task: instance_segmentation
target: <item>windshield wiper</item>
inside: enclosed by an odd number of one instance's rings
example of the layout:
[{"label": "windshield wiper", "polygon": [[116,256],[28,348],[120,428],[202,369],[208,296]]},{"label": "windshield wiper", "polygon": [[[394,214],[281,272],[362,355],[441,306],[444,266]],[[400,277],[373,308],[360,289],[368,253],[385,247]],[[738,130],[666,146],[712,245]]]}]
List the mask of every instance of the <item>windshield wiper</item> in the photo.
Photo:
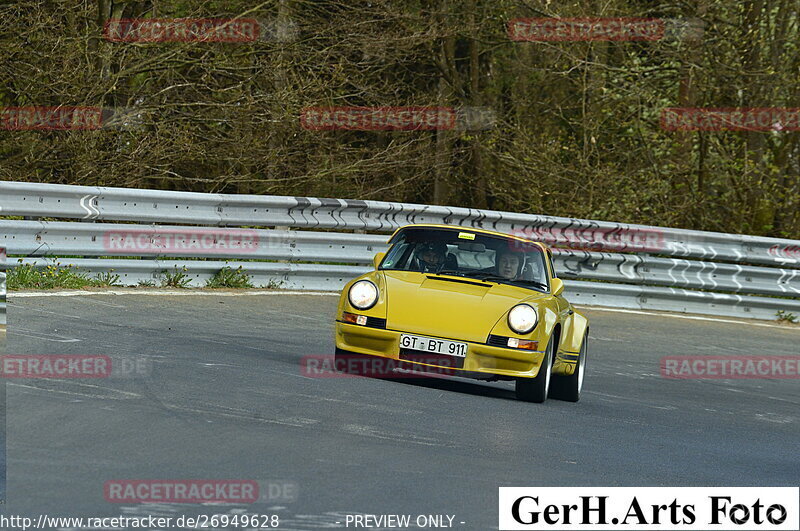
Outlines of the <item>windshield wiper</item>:
[{"label": "windshield wiper", "polygon": [[520,284],[537,287],[546,292],[548,288],[547,284],[534,280],[516,279],[512,279],[493,273],[477,271],[461,271],[449,269],[445,269],[435,273],[428,273],[426,274],[447,275],[470,278],[485,282],[492,282],[510,284]]},{"label": "windshield wiper", "polygon": [[489,273],[477,271],[478,272],[465,272],[464,275],[471,278],[475,278],[482,281],[505,281],[510,280],[506,277],[502,276],[492,273]]},{"label": "windshield wiper", "polygon": [[465,276],[463,272],[455,270],[449,269],[444,269],[434,273],[426,273],[428,274],[445,275],[458,276],[462,277]]},{"label": "windshield wiper", "polygon": [[545,291],[548,289],[547,284],[534,280],[518,279],[511,279],[497,274],[476,272],[465,275],[483,281],[488,281],[511,284],[523,284],[538,287]]},{"label": "windshield wiper", "polygon": [[549,290],[547,284],[538,281],[532,280],[521,279],[517,280],[512,281],[514,282],[523,283],[523,284],[536,286],[541,288],[545,291]]}]

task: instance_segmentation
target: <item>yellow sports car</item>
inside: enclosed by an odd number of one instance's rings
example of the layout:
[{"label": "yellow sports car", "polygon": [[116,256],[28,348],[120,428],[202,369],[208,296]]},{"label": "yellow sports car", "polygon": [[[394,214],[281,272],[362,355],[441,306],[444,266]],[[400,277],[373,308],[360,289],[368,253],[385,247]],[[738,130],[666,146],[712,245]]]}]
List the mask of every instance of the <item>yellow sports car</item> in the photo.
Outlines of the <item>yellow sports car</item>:
[{"label": "yellow sports car", "polygon": [[541,403],[548,397],[577,402],[580,398],[587,358],[588,320],[562,296],[564,285],[554,272],[551,249],[541,243],[487,230],[440,225],[418,224],[399,228],[389,239],[390,249],[374,257],[375,270],[350,281],[342,291],[336,317],[336,367],[345,367],[353,356],[386,362],[417,372],[437,372],[485,380],[514,380],[517,399]]}]

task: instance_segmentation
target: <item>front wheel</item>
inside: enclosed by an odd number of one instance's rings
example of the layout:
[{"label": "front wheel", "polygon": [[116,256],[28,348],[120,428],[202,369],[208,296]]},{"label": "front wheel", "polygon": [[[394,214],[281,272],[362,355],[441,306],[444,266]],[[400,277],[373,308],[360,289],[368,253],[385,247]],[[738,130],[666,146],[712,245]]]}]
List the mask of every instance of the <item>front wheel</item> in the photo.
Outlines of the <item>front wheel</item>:
[{"label": "front wheel", "polygon": [[551,335],[537,376],[533,378],[517,378],[515,386],[515,392],[517,399],[529,402],[537,403],[541,403],[546,400],[550,386],[552,365],[554,353],[554,337]]},{"label": "front wheel", "polygon": [[588,352],[588,331],[584,336],[579,355],[573,374],[568,376],[558,375],[554,375],[550,390],[550,397],[556,399],[574,402],[579,401],[582,389]]}]

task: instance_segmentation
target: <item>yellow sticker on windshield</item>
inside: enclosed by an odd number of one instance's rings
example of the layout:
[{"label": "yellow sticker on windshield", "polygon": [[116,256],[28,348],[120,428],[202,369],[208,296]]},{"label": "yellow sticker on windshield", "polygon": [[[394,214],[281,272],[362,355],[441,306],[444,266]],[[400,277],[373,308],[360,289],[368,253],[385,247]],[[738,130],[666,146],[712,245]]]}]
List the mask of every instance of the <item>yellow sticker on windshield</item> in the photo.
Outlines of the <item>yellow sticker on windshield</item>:
[{"label": "yellow sticker on windshield", "polygon": [[475,234],[472,233],[460,232],[459,231],[458,238],[462,239],[473,240],[475,239]]}]

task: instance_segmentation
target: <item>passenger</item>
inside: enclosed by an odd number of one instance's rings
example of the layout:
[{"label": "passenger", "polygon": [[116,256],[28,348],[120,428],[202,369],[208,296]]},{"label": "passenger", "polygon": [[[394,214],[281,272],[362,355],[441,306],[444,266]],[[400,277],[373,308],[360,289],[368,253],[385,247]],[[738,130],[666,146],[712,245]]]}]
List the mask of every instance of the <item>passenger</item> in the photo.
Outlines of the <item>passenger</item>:
[{"label": "passenger", "polygon": [[436,273],[443,267],[446,258],[447,248],[445,244],[440,242],[426,242],[418,245],[415,253],[418,263],[419,271],[426,273]]},{"label": "passenger", "polygon": [[498,275],[506,278],[510,280],[517,280],[521,273],[524,261],[523,257],[520,253],[510,252],[504,252],[497,255],[496,264]]}]

